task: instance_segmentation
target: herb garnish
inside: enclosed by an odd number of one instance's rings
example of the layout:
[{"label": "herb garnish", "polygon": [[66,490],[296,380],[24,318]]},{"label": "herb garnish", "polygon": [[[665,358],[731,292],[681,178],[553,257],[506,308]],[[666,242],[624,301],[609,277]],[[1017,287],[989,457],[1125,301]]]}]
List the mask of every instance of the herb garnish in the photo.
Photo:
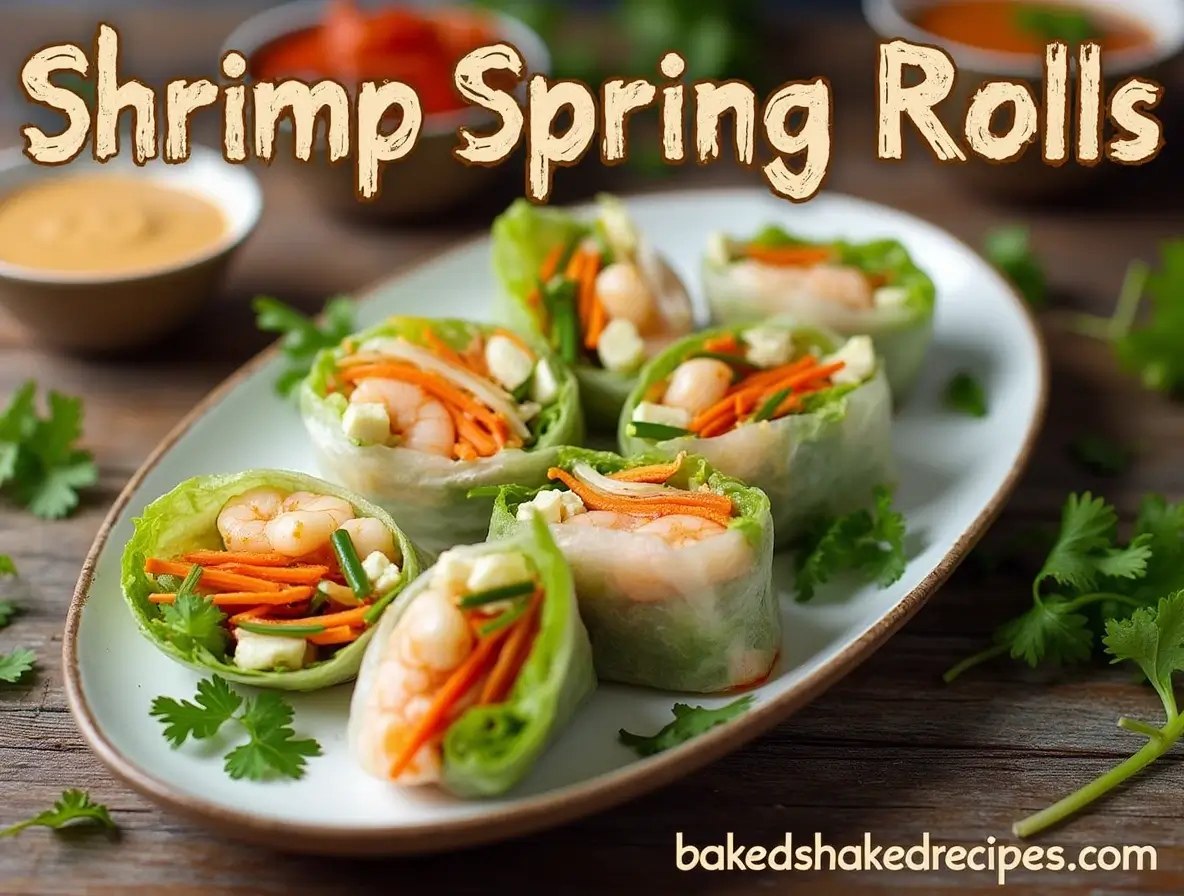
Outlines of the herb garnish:
[{"label": "herb garnish", "polygon": [[191,655],[198,651],[206,651],[215,656],[220,655],[225,649],[226,630],[222,625],[227,616],[211,601],[197,594],[195,590],[202,574],[202,567],[194,565],[178,589],[173,603],[160,604],[161,617],[149,621],[161,637],[171,643],[184,653]]},{"label": "herb garnish", "polygon": [[1066,6],[1056,5],[1018,4],[1015,13],[1015,22],[1020,29],[1037,37],[1043,43],[1054,41],[1064,41],[1071,44],[1078,44],[1100,38],[1103,34],[1091,18],[1084,11]]},{"label": "herb garnish", "polygon": [[754,699],[753,695],[747,695],[722,707],[714,709],[677,703],[672,708],[675,719],[652,736],[637,735],[620,728],[618,737],[621,743],[633,749],[641,756],[651,756],[681,744],[737,717],[749,708]]},{"label": "herb garnish", "polygon": [[354,303],[346,297],[334,297],[327,302],[322,313],[322,325],[295,309],[271,297],[258,295],[251,304],[257,316],[256,325],[262,331],[282,334],[280,345],[287,365],[276,381],[275,389],[283,398],[291,397],[310,370],[315,356],[320,350],[334,347],[355,330]]},{"label": "herb garnish", "polygon": [[7,654],[0,654],[0,682],[15,684],[20,682],[34,667],[37,655],[32,650],[25,648],[18,648]]},{"label": "herb garnish", "polygon": [[220,675],[199,681],[194,702],[160,696],[154,700],[150,715],[160,720],[165,727],[163,734],[175,750],[189,738],[209,739],[218,733],[226,722],[233,720],[247,733],[249,740],[226,754],[224,767],[230,778],[260,781],[281,777],[298,779],[304,776],[307,758],[323,755],[320,745],[313,739],[297,739],[291,726],[294,710],[275,692],[265,691],[252,698],[241,698]]},{"label": "herb garnish", "polygon": [[1028,228],[1020,225],[1012,225],[989,230],[984,241],[984,251],[991,263],[1010,279],[1015,287],[1031,307],[1041,309],[1047,305],[1047,286],[1045,273],[1030,246],[1030,234]]},{"label": "herb garnish", "polygon": [[958,372],[951,378],[947,384],[944,397],[946,406],[951,409],[970,416],[981,418],[988,415],[988,407],[985,391],[980,382],[967,372]]},{"label": "herb garnish", "polygon": [[891,489],[879,485],[874,492],[874,506],[872,510],[863,509],[819,523],[808,532],[794,558],[796,601],[805,602],[813,598],[817,589],[837,573],[854,569],[884,587],[891,585],[903,575],[906,563],[904,540],[906,533],[906,524],[902,514],[894,510]]},{"label": "herb garnish", "polygon": [[50,391],[48,395],[49,416],[41,419],[36,408],[37,383],[28,380],[14,395],[8,406],[0,415],[0,492],[42,519],[57,519],[67,516],[79,503],[78,490],[94,484],[99,476],[91,453],[74,447],[82,433],[83,410],[81,400]]},{"label": "herb garnish", "polygon": [[1070,454],[1076,462],[1088,471],[1100,476],[1118,476],[1128,470],[1133,462],[1132,452],[1125,446],[1113,440],[1097,435],[1085,435],[1074,440],[1069,446]]},{"label": "herb garnish", "polygon": [[60,799],[56,801],[52,809],[42,812],[31,818],[0,830],[0,838],[14,836],[30,827],[40,826],[58,830],[78,822],[90,823],[102,827],[111,835],[117,830],[117,826],[110,816],[108,808],[91,800],[87,792],[75,789],[63,791]]}]

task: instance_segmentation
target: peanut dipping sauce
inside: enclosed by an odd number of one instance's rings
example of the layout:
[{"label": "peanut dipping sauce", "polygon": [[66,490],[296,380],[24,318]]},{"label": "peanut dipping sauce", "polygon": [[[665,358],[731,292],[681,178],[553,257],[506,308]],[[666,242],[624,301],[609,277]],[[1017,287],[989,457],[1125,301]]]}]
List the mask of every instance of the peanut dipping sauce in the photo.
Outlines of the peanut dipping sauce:
[{"label": "peanut dipping sauce", "polygon": [[1084,15],[1098,34],[1097,38],[1103,50],[1109,52],[1149,46],[1153,37],[1142,24],[1110,9],[1100,9],[1087,3],[1024,2],[1020,0],[951,0],[925,6],[910,16],[913,22],[922,29],[947,40],[990,51],[1043,55],[1049,38],[1038,31],[1024,28],[1023,13],[1032,10],[1048,10]]},{"label": "peanut dipping sauce", "polygon": [[144,177],[97,174],[47,178],[0,197],[0,262],[46,271],[105,274],[132,274],[184,261],[214,246],[228,231],[228,221],[220,208],[205,198]]}]

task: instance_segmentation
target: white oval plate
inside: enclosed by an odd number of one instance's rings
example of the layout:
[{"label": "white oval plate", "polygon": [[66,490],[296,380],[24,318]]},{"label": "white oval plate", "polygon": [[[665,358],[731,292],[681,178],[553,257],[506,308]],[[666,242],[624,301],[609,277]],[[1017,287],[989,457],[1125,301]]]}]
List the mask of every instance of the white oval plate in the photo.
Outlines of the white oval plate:
[{"label": "white oval plate", "polygon": [[[771,219],[812,236],[899,237],[935,280],[939,297],[935,344],[918,388],[898,418],[893,436],[902,474],[896,503],[908,515],[910,560],[903,578],[890,588],[833,587],[806,606],[791,601],[788,558],[777,558],[786,634],[777,668],[745,716],[674,749],[642,761],[617,741],[618,728],[652,733],[668,722],[678,694],[604,685],[522,784],[504,798],[465,802],[431,791],[386,787],[365,775],[348,756],[345,734],[350,687],[293,697],[298,735],[316,737],[325,750],[299,782],[234,782],[222,771],[222,750],[196,743],[170,750],[148,708],[157,694],[190,699],[200,676],[166,658],[140,636],[120,594],[119,563],[134,518],[147,503],[191,475],[265,467],[317,472],[298,414],[271,391],[279,363],[271,352],[256,359],[205,400],[160,446],[119,497],[85,564],[68,620],[63,649],[68,697],[81,731],[101,758],[126,782],[160,803],[229,834],[287,849],[338,854],[422,852],[496,840],[571,819],[631,798],[681,776],[756,736],[829,687],[883,643],[946,579],[1000,509],[1027,459],[1043,415],[1047,382],[1043,349],[1028,312],[1007,284],[969,248],[934,226],[885,207],[839,195],[824,195],[803,206],[791,206],[761,191],[688,192],[633,199],[629,204],[639,223],[692,286],[698,282],[698,255],[710,230],[749,231]],[[397,312],[484,318],[494,290],[486,238],[448,252],[374,289],[359,310],[362,325]],[[957,370],[968,370],[983,381],[992,410],[984,420],[944,410],[941,389]],[[716,707],[731,698],[691,698],[691,702]]]}]

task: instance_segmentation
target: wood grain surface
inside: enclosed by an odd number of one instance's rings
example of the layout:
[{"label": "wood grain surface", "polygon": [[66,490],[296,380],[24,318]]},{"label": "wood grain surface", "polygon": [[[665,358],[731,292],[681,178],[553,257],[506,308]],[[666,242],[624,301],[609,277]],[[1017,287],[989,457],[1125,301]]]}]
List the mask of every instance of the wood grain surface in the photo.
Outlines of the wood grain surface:
[{"label": "wood grain surface", "polygon": [[[460,854],[385,862],[331,861],[273,854],[239,845],[170,817],[114,781],[82,743],[64,703],[58,659],[63,620],[80,565],[107,507],[153,446],[194,403],[267,341],[253,329],[247,298],[263,291],[312,310],[330,293],[357,289],[434,249],[482,229],[520,177],[509,171],[505,193],[467,210],[460,220],[385,231],[327,218],[311,205],[294,179],[278,169],[261,171],[267,206],[261,226],[235,264],[225,292],[185,333],[131,359],[84,361],[45,354],[0,317],[0,397],[29,377],[87,401],[86,442],[101,466],[101,479],[71,520],[46,524],[0,504],[0,552],[16,557],[24,577],[7,591],[26,611],[0,635],[0,651],[28,645],[41,659],[32,682],[0,693],[0,825],[45,809],[65,787],[83,787],[110,806],[122,830],[121,840],[34,830],[0,845],[0,894],[168,892],[187,893],[748,892],[792,889],[798,892],[998,890],[992,873],[677,872],[675,833],[698,845],[722,842],[730,831],[738,842],[774,846],[791,832],[797,842],[859,843],[868,831],[878,844],[912,846],[927,832],[935,842],[974,846],[992,836],[1011,843],[1010,822],[1056,799],[1132,752],[1140,741],[1114,727],[1120,713],[1154,717],[1159,701],[1126,670],[1097,667],[1062,673],[1034,673],[1004,662],[984,667],[950,687],[940,683],[940,672],[984,643],[995,625],[1027,605],[1023,575],[983,574],[967,564],[898,636],[840,685],[766,736],[697,774],[629,805],[528,839]],[[827,73],[836,88],[836,157],[828,187],[905,208],[976,244],[989,226],[1018,218],[1029,222],[1062,306],[1108,312],[1129,258],[1151,256],[1158,241],[1181,230],[1181,159],[1171,146],[1150,167],[1120,172],[1102,194],[1072,206],[1015,209],[963,191],[932,163],[916,155],[895,167],[875,161],[872,121],[874,42],[858,22],[790,28],[784,36],[786,78]],[[1105,349],[1060,332],[1045,319],[1053,372],[1049,421],[1028,473],[989,540],[1024,532],[1032,524],[1054,524],[1067,492],[1090,487],[1108,496],[1129,519],[1142,494],[1153,489],[1178,499],[1184,491],[1184,409],[1143,391],[1117,370]],[[1177,750],[1090,813],[1038,841],[1066,846],[1148,844],[1158,848],[1158,873],[1012,872],[1013,889],[1044,893],[1184,892],[1184,809],[1180,798],[1184,753]],[[208,60],[232,22],[180,12],[155,12],[140,31],[156,36],[149,69],[168,76],[162,26],[191,35],[176,52]],[[1140,446],[1137,467],[1119,480],[1096,480],[1068,462],[1065,445],[1082,432],[1103,432]],[[76,37],[94,24],[57,10],[6,14],[0,56],[17,60],[42,42]],[[560,172],[561,201],[579,179],[622,190],[717,182],[755,184],[760,175],[721,168],[682,171],[644,185],[629,173]],[[21,109],[0,106],[0,143],[16,138]]]}]

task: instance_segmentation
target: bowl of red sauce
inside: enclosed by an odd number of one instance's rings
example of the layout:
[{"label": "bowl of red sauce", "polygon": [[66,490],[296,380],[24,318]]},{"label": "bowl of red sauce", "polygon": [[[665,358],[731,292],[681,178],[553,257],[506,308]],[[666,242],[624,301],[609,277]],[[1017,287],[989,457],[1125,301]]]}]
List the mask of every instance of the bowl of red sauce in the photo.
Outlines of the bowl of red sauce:
[{"label": "bowl of red sauce", "polygon": [[[302,181],[321,204],[336,212],[385,219],[413,219],[437,214],[455,208],[505,174],[511,163],[497,167],[466,166],[452,156],[460,126],[480,129],[496,126],[497,118],[486,109],[466,104],[452,85],[455,63],[474,48],[505,41],[516,47],[526,60],[526,74],[517,91],[523,97],[527,77],[550,72],[550,55],[540,36],[518,19],[495,12],[463,7],[359,2],[354,0],[300,0],[268,9],[242,23],[226,40],[221,53],[236,50],[247,58],[247,79],[273,81],[296,79],[311,83],[330,78],[354,93],[361,82],[402,81],[416,90],[424,116],[419,137],[411,153],[382,167],[379,196],[366,202],[357,197],[354,155],[331,164],[326,156],[325,117],[319,115],[311,162],[295,161],[290,118],[281,119],[274,162],[302,166]],[[514,89],[512,80],[503,89]]]},{"label": "bowl of red sauce", "polygon": [[[866,19],[883,40],[900,39],[942,47],[957,64],[958,76],[954,92],[937,109],[950,134],[965,148],[961,118],[971,97],[984,80],[1004,79],[1027,82],[1042,107],[1044,49],[1050,41],[1063,40],[1070,45],[1071,79],[1075,82],[1077,45],[1094,40],[1102,46],[1104,110],[1109,92],[1126,78],[1136,75],[1164,82],[1172,72],[1184,48],[1184,4],[1170,0],[912,0],[862,0]],[[1120,166],[1105,164],[1089,167],[1072,162],[1055,168],[1042,163],[1038,136],[1018,161],[998,166],[979,159],[944,166],[967,183],[1002,198],[1027,199],[1059,198],[1095,185],[1099,176]],[[1075,106],[1076,83],[1071,84],[1070,109]],[[1072,146],[1075,132],[1068,134]],[[1112,135],[1108,126],[1105,139]]]}]

